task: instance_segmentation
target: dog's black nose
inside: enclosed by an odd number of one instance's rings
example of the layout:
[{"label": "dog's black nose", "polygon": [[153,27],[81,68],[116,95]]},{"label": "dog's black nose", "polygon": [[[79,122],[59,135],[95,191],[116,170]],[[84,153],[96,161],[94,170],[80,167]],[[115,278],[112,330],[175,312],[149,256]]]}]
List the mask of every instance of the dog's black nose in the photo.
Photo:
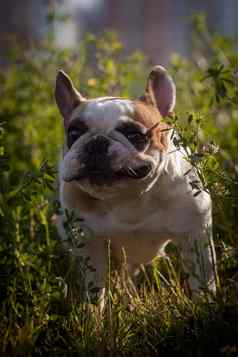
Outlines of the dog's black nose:
[{"label": "dog's black nose", "polygon": [[86,167],[87,172],[91,175],[104,175],[109,171],[110,163],[110,159],[108,155],[108,150],[110,143],[109,139],[101,135],[96,136],[98,137],[93,138],[85,145],[84,150],[84,156],[83,161]]},{"label": "dog's black nose", "polygon": [[110,143],[108,139],[105,137],[101,135],[98,136],[90,140],[85,146],[85,152],[89,155],[103,155],[107,154]]}]

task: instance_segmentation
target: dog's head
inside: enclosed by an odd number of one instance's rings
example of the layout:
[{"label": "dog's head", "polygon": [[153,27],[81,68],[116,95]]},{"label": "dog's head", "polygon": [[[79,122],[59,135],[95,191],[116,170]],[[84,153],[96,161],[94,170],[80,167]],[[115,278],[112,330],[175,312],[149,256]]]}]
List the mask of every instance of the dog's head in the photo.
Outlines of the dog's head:
[{"label": "dog's head", "polygon": [[57,76],[55,94],[57,104],[64,120],[65,135],[66,139],[64,154],[60,169],[62,181],[77,183],[85,191],[96,197],[105,197],[109,194],[116,195],[129,191],[144,192],[152,185],[160,174],[163,160],[163,154],[166,150],[167,146],[168,125],[161,120],[172,112],[175,104],[175,86],[171,78],[163,67],[157,66],[152,69],[148,79],[145,92],[139,99],[133,100],[111,97],[105,97],[94,99],[86,99],[76,90],[71,80],[63,71],[59,71]]}]

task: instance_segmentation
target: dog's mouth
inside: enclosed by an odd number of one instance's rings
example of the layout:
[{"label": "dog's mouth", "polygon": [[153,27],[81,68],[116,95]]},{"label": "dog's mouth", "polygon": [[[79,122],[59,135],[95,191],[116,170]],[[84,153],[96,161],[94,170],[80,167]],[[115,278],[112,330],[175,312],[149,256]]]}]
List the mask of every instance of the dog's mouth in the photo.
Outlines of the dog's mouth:
[{"label": "dog's mouth", "polygon": [[88,179],[91,184],[100,185],[111,184],[116,181],[124,179],[130,179],[139,180],[146,179],[150,175],[152,171],[152,167],[151,163],[146,163],[136,168],[128,167],[124,167],[117,171],[113,171],[107,168],[101,169],[87,169],[86,167],[78,172],[75,176],[65,178],[64,181],[68,182],[75,181],[82,181]]}]

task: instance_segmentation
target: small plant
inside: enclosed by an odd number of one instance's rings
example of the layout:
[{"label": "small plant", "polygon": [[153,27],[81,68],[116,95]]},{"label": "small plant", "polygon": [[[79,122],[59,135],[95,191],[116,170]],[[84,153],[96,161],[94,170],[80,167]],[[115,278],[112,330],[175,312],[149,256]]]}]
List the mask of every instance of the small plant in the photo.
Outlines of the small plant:
[{"label": "small plant", "polygon": [[[180,136],[172,128],[170,133],[177,147],[189,148],[188,157],[193,166],[197,169],[205,189],[211,192],[213,201],[214,233],[218,262],[219,287],[217,296],[207,296],[195,303],[191,301],[186,293],[183,276],[174,247],[169,247],[172,260],[163,258],[154,262],[151,270],[142,269],[137,288],[130,282],[119,281],[112,272],[110,258],[106,307],[102,316],[97,305],[89,307],[82,298],[77,268],[78,260],[82,278],[86,269],[93,269],[87,259],[83,260],[81,254],[84,239],[90,239],[90,232],[79,217],[73,217],[70,211],[60,212],[57,202],[56,166],[63,139],[62,126],[53,98],[53,89],[57,68],[63,68],[70,74],[84,95],[89,97],[115,95],[135,97],[141,95],[144,84],[144,73],[147,68],[146,61],[139,52],[125,58],[122,44],[114,34],[107,33],[99,39],[89,34],[77,50],[59,50],[48,42],[26,52],[17,47],[11,53],[9,67],[1,71],[0,142],[0,289],[0,350],[3,354],[23,356],[37,355],[42,356],[53,353],[66,356],[75,353],[84,356],[142,356],[165,356],[169,355],[198,356],[209,355],[232,356],[237,354],[238,316],[238,269],[237,230],[238,187],[238,156],[237,71],[238,61],[235,42],[209,33],[202,18],[197,16],[192,59],[186,60],[175,54],[171,60],[171,71],[178,89],[178,103],[176,113],[169,120]],[[59,240],[54,221],[55,215],[63,215],[68,242],[77,250],[78,256],[68,255],[62,249],[63,242]],[[199,194],[201,188],[197,182],[191,182],[195,195]],[[90,289],[96,294],[96,287],[89,285]]]}]

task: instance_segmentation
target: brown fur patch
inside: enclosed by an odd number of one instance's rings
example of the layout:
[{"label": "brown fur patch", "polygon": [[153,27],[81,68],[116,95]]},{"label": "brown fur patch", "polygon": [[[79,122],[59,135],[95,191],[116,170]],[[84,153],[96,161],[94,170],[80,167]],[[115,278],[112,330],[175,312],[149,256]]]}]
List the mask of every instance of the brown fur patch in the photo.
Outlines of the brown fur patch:
[{"label": "brown fur patch", "polygon": [[164,151],[168,147],[168,142],[167,138],[169,130],[171,126],[163,122],[162,121],[162,117],[156,107],[152,105],[146,103],[140,100],[134,102],[134,108],[135,110],[133,119],[139,122],[147,128],[149,129],[153,127],[156,123],[160,123],[152,131],[152,146],[159,148],[159,150]]}]

